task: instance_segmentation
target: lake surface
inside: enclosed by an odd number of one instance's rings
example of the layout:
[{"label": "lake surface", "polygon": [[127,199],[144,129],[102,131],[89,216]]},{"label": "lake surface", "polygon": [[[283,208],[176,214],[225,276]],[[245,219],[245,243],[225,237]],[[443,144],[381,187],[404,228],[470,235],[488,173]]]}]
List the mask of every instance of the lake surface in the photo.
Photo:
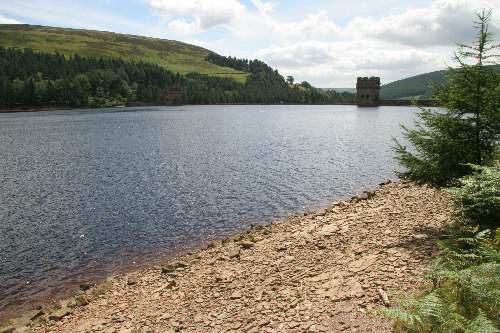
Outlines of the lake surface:
[{"label": "lake surface", "polygon": [[399,123],[411,125],[416,109],[407,107],[358,108],[354,106],[183,106],[164,107],[34,112],[28,113],[0,114],[0,314],[40,302],[82,282],[96,279],[165,257],[221,237],[298,212],[311,210],[371,188],[387,178],[393,178],[397,165],[393,158],[391,136],[400,137]]}]

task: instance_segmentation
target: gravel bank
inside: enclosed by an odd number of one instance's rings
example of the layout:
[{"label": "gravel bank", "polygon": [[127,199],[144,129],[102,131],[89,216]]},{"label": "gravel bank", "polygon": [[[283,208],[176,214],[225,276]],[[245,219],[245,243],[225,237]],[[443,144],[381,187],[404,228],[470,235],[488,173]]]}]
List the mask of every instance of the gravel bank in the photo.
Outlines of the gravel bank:
[{"label": "gravel bank", "polygon": [[370,310],[384,305],[382,294],[386,293],[390,302],[400,293],[416,286],[421,280],[437,250],[435,243],[438,234],[448,220],[451,213],[451,204],[447,195],[438,190],[406,183],[392,183],[382,186],[373,193],[365,193],[358,199],[333,204],[328,208],[303,216],[295,216],[211,244],[208,248],[180,257],[175,261],[128,274],[109,278],[106,283],[81,292],[80,296],[61,303],[62,309],[31,312],[15,326],[29,325],[14,332],[41,332],[340,332],[391,332],[391,325],[387,320],[371,314]]}]

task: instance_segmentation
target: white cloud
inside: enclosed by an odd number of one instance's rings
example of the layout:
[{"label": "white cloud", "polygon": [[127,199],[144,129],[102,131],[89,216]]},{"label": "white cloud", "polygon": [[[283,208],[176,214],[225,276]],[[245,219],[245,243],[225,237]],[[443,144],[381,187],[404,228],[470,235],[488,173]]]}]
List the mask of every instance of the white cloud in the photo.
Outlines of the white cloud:
[{"label": "white cloud", "polygon": [[356,76],[381,75],[383,83],[422,73],[445,68],[445,64],[449,63],[457,42],[472,43],[476,34],[472,21],[476,19],[475,12],[485,9],[493,8],[493,13],[490,28],[497,40],[500,35],[500,0],[433,0],[428,6],[409,8],[398,14],[379,17],[354,17],[343,26],[339,26],[330,19],[325,11],[307,15],[303,20],[283,23],[273,19],[274,33],[278,34],[271,46],[262,48],[255,52],[255,56],[277,68],[284,74],[292,74],[299,80],[304,79],[321,86],[353,86]]},{"label": "white cloud", "polygon": [[457,42],[472,40],[476,32],[471,27],[471,21],[475,18],[474,13],[483,9],[494,9],[494,16],[490,27],[493,33],[500,33],[500,2],[488,0],[435,0],[429,7],[419,8],[411,8],[398,15],[390,15],[377,20],[371,17],[356,17],[347,24],[345,32],[351,36],[361,38],[366,37],[395,42],[406,45],[417,46],[453,45]]},{"label": "white cloud", "polygon": [[[286,74],[292,74],[300,80],[307,80],[322,86],[352,86],[356,77],[376,75],[382,76],[384,82],[392,81],[401,77],[402,73],[410,73],[407,75],[415,75],[428,71],[442,68],[444,65],[440,51],[433,52],[412,48],[392,48],[387,44],[383,45],[366,41],[338,42],[340,41],[327,42],[309,41],[283,46],[274,45],[268,48],[259,50],[255,55],[271,65],[277,67]],[[436,52],[438,52],[440,56],[436,56]]]},{"label": "white cloud", "polygon": [[239,1],[235,0],[151,0],[150,4],[153,9],[168,18],[175,17],[182,17],[170,22],[169,28],[176,30],[176,32],[193,33],[199,32],[222,25],[226,25],[238,19],[246,9]]},{"label": "white cloud", "polygon": [[197,20],[190,22],[183,20],[174,20],[169,22],[168,25],[168,29],[171,31],[176,34],[185,35],[193,34],[198,33],[202,31],[201,24],[200,20],[197,19]]},{"label": "white cloud", "polygon": [[276,34],[282,40],[289,43],[293,43],[299,41],[303,41],[320,40],[325,38],[333,38],[341,32],[341,28],[332,21],[325,10],[321,10],[315,14],[308,14],[303,20],[294,22],[285,22],[273,21],[272,25]]},{"label": "white cloud", "polygon": [[14,19],[11,19],[4,16],[0,14],[0,24],[21,24],[21,22]]},{"label": "white cloud", "polygon": [[336,60],[335,52],[334,48],[335,44],[315,41],[303,42],[281,46],[274,45],[268,48],[262,49],[256,52],[256,57],[261,59],[271,64],[278,65],[282,67],[293,68],[299,68],[307,66],[327,64],[330,64]]}]

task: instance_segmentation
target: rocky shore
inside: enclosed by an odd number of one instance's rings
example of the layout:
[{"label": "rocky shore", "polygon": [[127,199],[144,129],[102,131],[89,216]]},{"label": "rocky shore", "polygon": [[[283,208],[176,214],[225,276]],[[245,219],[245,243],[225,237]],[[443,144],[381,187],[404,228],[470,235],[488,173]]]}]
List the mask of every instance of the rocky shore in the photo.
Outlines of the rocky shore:
[{"label": "rocky shore", "polygon": [[391,332],[391,322],[374,314],[374,309],[390,305],[401,293],[418,285],[437,252],[436,239],[451,215],[451,203],[446,194],[438,190],[409,183],[386,183],[374,192],[367,192],[349,201],[334,203],[326,209],[276,222],[211,244],[208,248],[184,255],[169,263],[114,277],[97,286],[82,286],[80,294],[62,302],[55,308],[34,310],[15,320],[1,332],[258,332]]}]

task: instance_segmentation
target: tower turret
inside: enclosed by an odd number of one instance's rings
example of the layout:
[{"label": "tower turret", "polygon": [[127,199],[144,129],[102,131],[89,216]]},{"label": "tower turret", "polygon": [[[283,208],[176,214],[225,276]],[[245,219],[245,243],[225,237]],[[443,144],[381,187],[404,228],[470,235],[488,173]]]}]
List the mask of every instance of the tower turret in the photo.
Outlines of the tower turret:
[{"label": "tower turret", "polygon": [[358,77],[356,86],[357,92],[357,106],[378,106],[379,97],[380,89],[380,77]]}]

